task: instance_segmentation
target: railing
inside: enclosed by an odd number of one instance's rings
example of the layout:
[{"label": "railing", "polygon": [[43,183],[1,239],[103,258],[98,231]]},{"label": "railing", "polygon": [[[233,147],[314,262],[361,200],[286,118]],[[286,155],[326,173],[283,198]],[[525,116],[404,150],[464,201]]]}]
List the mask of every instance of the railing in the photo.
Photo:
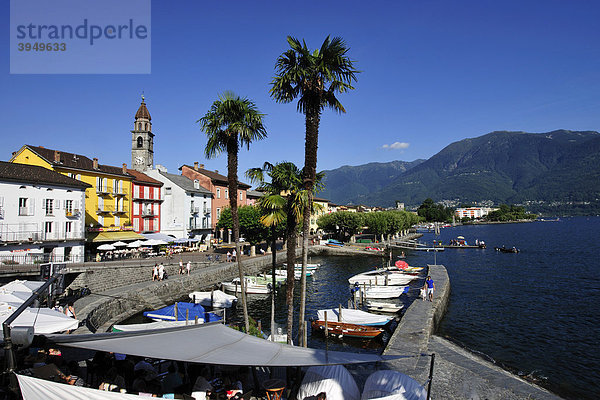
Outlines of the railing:
[{"label": "railing", "polygon": [[116,195],[120,196],[124,196],[126,195],[125,191],[121,188],[113,188],[113,194]]},{"label": "railing", "polygon": [[24,265],[31,265],[51,262],[56,263],[80,263],[86,261],[83,255],[71,255],[63,256],[65,255],[42,254],[33,254],[0,255],[0,266],[3,271],[9,271],[11,266]]},{"label": "railing", "polygon": [[198,223],[196,224],[187,224],[186,227],[187,230],[202,229],[209,229],[211,228],[209,224],[207,223]]},{"label": "railing", "polygon": [[78,209],[75,209],[71,210],[65,210],[65,216],[68,217],[78,217],[80,216],[80,212]]},{"label": "railing", "polygon": [[149,210],[143,209],[141,213],[142,217],[151,217],[155,216],[155,213],[151,210]]},{"label": "railing", "polygon": [[132,198],[135,200],[140,200],[159,201],[163,201],[163,199],[159,198],[154,198],[147,196],[149,197],[144,196],[144,194],[142,193],[135,194],[135,191],[132,195]]},{"label": "railing", "polygon": [[126,213],[128,212],[128,208],[126,207],[119,207],[112,211],[114,213],[112,214]]},{"label": "railing", "polygon": [[205,208],[204,211],[203,210],[205,216],[210,216],[211,212],[212,211],[208,208]]},{"label": "railing", "polygon": [[109,213],[113,211],[113,207],[104,205],[102,206],[98,206],[97,213]]},{"label": "railing", "polygon": [[2,208],[0,208],[0,219],[4,219],[4,209]]},{"label": "railing", "polygon": [[32,231],[12,231],[5,227],[0,233],[0,242],[25,242],[48,241],[71,240],[81,240],[85,239],[84,234],[80,232],[54,232]]},{"label": "railing", "polygon": [[109,188],[107,187],[97,187],[96,189],[96,193],[98,194],[105,195],[109,195],[111,192]]},{"label": "railing", "polygon": [[190,210],[190,212],[194,214],[198,214],[200,211],[200,207],[194,207],[192,206]]},{"label": "railing", "polygon": [[29,208],[27,207],[19,207],[19,216],[27,216],[34,215],[29,213]]}]

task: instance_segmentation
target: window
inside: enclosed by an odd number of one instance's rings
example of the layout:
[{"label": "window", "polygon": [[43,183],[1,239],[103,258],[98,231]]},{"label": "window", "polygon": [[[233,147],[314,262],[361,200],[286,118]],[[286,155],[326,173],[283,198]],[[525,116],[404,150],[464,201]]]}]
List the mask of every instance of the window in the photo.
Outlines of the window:
[{"label": "window", "polygon": [[221,210],[222,209],[218,208],[216,210],[216,214],[218,220],[220,218]]},{"label": "window", "polygon": [[197,180],[194,180],[194,187],[195,189],[199,189],[199,180],[195,179]]},{"label": "window", "polygon": [[142,148],[143,146],[143,139],[141,136],[137,138],[137,148]]},{"label": "window", "polygon": [[225,198],[228,199],[229,197],[228,189],[225,189]]},{"label": "window", "polygon": [[65,200],[65,209],[68,214],[72,214],[73,210],[73,200]]},{"label": "window", "polygon": [[65,223],[65,237],[68,238],[72,237],[72,222],[69,221]]},{"label": "window", "polygon": [[171,191],[172,191],[171,187],[165,187],[165,195],[171,195]]},{"label": "window", "polygon": [[102,226],[104,226],[104,216],[100,216],[102,215],[98,216],[98,224]]},{"label": "window", "polygon": [[120,218],[119,216],[115,216],[114,219],[114,225],[116,226],[120,226]]},{"label": "window", "polygon": [[243,200],[243,192],[240,192],[240,200]]},{"label": "window", "polygon": [[141,207],[141,205],[139,204],[133,203],[133,215],[135,216],[139,215],[139,207]]},{"label": "window", "polygon": [[45,199],[44,202],[44,207],[46,211],[45,215],[48,216],[52,216],[53,214],[53,199]]},{"label": "window", "polygon": [[149,194],[149,188],[150,187],[146,186],[144,188],[144,198],[147,199],[150,197]]},{"label": "window", "polygon": [[29,215],[28,212],[28,199],[26,198],[19,198],[19,215],[21,216],[25,216]]},{"label": "window", "polygon": [[47,233],[52,233],[52,222],[45,222],[44,227],[44,232]]},{"label": "window", "polygon": [[139,233],[139,219],[134,219],[133,222],[133,227],[134,231],[138,231]]},{"label": "window", "polygon": [[154,191],[153,198],[156,199],[160,199],[160,191],[158,187],[154,187]]},{"label": "window", "polygon": [[221,197],[221,193],[220,188],[217,188],[217,193],[216,191],[217,195],[217,198],[220,199]]}]

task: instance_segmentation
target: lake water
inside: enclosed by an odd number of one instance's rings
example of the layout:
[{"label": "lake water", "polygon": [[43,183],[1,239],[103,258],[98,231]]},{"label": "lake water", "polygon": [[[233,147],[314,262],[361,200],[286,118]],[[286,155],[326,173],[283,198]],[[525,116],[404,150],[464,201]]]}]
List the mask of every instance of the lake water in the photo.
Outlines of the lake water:
[{"label": "lake water", "polygon": [[[597,260],[598,244],[596,235],[600,226],[600,217],[578,217],[552,222],[467,226],[442,229],[439,238],[428,232],[421,240],[431,242],[437,238],[445,243],[461,234],[471,243],[476,239],[485,240],[488,249],[448,249],[437,254],[437,262],[445,266],[450,277],[451,289],[449,308],[438,333],[522,375],[527,375],[565,398],[600,399],[600,349],[597,342],[600,337],[600,267]],[[409,255],[411,264],[433,263],[434,254],[416,252]],[[503,245],[520,248],[520,254],[497,253],[493,247]]]}]

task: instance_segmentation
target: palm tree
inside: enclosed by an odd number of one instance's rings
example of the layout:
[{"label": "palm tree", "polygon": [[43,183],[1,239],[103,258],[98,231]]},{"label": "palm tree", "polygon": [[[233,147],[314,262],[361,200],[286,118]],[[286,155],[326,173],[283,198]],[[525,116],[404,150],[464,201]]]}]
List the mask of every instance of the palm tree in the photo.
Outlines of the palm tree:
[{"label": "palm tree", "polygon": [[[287,340],[290,345],[292,341],[293,323],[293,299],[295,279],[295,269],[297,230],[298,225],[302,220],[302,216],[307,204],[308,197],[303,189],[302,171],[294,164],[290,162],[281,162],[274,165],[265,161],[263,168],[252,168],[246,172],[246,176],[254,182],[260,184],[259,189],[266,194],[258,200],[259,206],[265,211],[261,221],[264,225],[273,227],[286,222],[287,262],[286,303],[288,307],[287,320]],[[274,327],[274,291],[272,301],[271,329]],[[273,287],[275,287],[275,270],[276,258],[274,255],[272,268],[273,278]],[[273,253],[275,253],[275,238],[273,234],[272,242]],[[265,182],[265,174],[271,178],[270,182]]]},{"label": "palm tree", "polygon": [[[316,172],[319,124],[322,110],[327,107],[339,113],[345,113],[345,109],[336,97],[336,93],[344,93],[354,88],[352,85],[359,71],[354,68],[352,60],[346,55],[349,49],[340,37],[326,38],[320,48],[311,52],[304,41],[288,36],[287,40],[290,48],[278,57],[276,64],[276,75],[271,84],[270,94],[278,103],[289,103],[298,97],[297,110],[305,115],[305,160],[303,184],[309,196],[309,204],[312,204],[313,194]],[[302,269],[300,313],[300,332],[304,331],[305,318],[306,286],[305,271],[308,259],[308,239],[310,227],[310,213],[305,213],[303,220]]]},{"label": "palm tree", "polygon": [[198,121],[203,132],[207,135],[208,139],[205,150],[206,158],[214,158],[224,151],[227,151],[229,197],[233,224],[233,231],[241,289],[241,293],[246,333],[249,333],[249,321],[246,298],[244,274],[242,260],[242,255],[239,244],[239,223],[237,199],[238,195],[238,179],[237,175],[238,163],[238,154],[240,146],[245,146],[249,149],[251,142],[262,139],[267,136],[263,121],[264,114],[259,113],[255,104],[247,98],[242,98],[231,92],[224,92],[212,105],[209,111]]}]

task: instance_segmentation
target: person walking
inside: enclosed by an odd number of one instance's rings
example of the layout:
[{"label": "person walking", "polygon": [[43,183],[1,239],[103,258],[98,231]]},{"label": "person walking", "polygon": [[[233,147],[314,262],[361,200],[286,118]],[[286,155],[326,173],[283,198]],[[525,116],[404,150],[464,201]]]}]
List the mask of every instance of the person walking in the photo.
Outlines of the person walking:
[{"label": "person walking", "polygon": [[235,262],[236,260],[237,254],[235,248],[232,253],[231,260],[231,261]]},{"label": "person walking", "polygon": [[231,253],[229,250],[226,255],[226,260],[227,262],[231,262],[232,258]]},{"label": "person walking", "polygon": [[152,280],[154,281],[158,280],[158,266],[156,263],[153,269],[153,271]]},{"label": "person walking", "polygon": [[188,260],[186,267],[187,271],[187,275],[189,276],[190,275],[191,267],[191,261]]},{"label": "person walking", "polygon": [[158,280],[161,281],[163,280],[164,276],[164,267],[162,263],[161,263],[158,268]]},{"label": "person walking", "polygon": [[431,277],[429,276],[427,276],[425,283],[427,287],[427,293],[428,299],[429,301],[433,301],[433,295],[435,288],[435,284]]},{"label": "person walking", "polygon": [[179,270],[178,274],[184,274],[184,268],[182,259],[180,257],[179,266]]}]

